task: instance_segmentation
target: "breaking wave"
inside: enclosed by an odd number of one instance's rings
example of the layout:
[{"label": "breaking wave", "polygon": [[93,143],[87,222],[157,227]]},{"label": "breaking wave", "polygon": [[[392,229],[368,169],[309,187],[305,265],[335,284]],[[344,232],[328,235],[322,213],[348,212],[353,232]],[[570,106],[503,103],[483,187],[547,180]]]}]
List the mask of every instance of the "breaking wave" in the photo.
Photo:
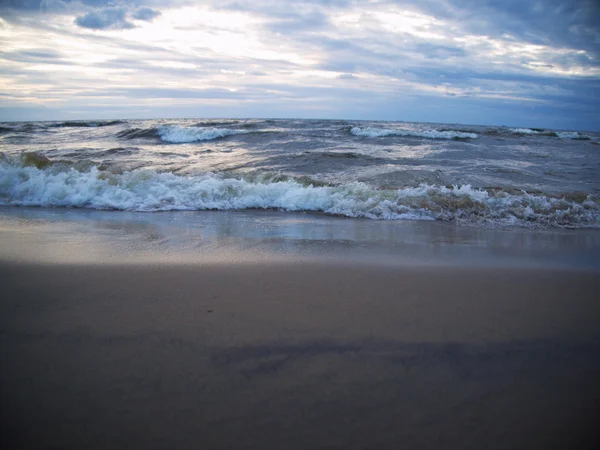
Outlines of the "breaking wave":
[{"label": "breaking wave", "polygon": [[577,132],[565,131],[563,132],[555,132],[556,136],[562,139],[584,140],[590,140],[591,138],[592,137]]},{"label": "breaking wave", "polygon": [[540,136],[557,137],[562,139],[583,140],[590,140],[591,137],[580,133],[575,131],[548,131],[543,129],[535,128],[511,128],[509,131],[513,134],[521,136],[534,136],[532,135]]},{"label": "breaking wave", "polygon": [[221,128],[200,128],[176,126],[164,126],[157,129],[158,134],[163,141],[171,143],[185,143],[222,138],[233,135],[245,133],[243,131]]},{"label": "breaking wave", "polygon": [[453,130],[420,130],[398,129],[392,129],[368,127],[352,127],[349,132],[356,136],[373,138],[378,137],[396,136],[411,137],[419,137],[433,139],[474,139],[478,138],[478,134],[470,132],[457,131]]},{"label": "breaking wave", "polygon": [[515,134],[522,135],[533,135],[542,133],[544,130],[540,129],[520,128],[511,128],[510,131]]},{"label": "breaking wave", "polygon": [[117,137],[124,139],[145,139],[158,138],[164,142],[171,143],[188,143],[207,140],[211,140],[239,134],[244,134],[248,132],[224,128],[185,127],[183,126],[167,125],[158,127],[145,129],[135,128],[118,132]]},{"label": "breaking wave", "polygon": [[377,189],[360,182],[337,185],[317,185],[299,180],[270,178],[247,179],[229,178],[210,173],[194,176],[183,176],[140,169],[116,174],[103,171],[94,166],[85,170],[55,166],[45,159],[41,165],[5,159],[0,161],[0,205],[76,207],[141,211],[267,209],[278,209],[288,211],[312,211],[351,217],[394,220],[408,219],[427,220],[450,220],[488,226],[520,226],[527,227],[546,226],[575,228],[600,227],[600,205],[597,198],[586,196],[562,198],[530,194],[525,192],[515,193],[477,189],[470,186],[441,186],[422,184],[418,186],[399,189]]}]

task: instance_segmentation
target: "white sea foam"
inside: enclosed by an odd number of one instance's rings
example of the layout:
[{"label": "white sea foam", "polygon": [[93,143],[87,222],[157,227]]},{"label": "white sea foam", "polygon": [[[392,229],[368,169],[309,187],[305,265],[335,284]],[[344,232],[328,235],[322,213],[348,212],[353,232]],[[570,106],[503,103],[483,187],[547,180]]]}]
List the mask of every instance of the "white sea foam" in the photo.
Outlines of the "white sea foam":
[{"label": "white sea foam", "polygon": [[50,166],[44,169],[24,167],[4,161],[0,163],[0,205],[84,207],[88,208],[145,211],[270,208],[292,211],[321,211],[329,214],[376,219],[458,220],[476,224],[495,224],[525,226],[600,227],[600,204],[591,198],[580,202],[532,194],[509,194],[505,192],[492,193],[468,186],[450,187],[428,185],[394,190],[379,190],[359,182],[335,186],[317,186],[302,184],[294,180],[278,181],[251,181],[208,174],[197,176],[181,176],[170,173],[158,173],[147,170],[136,170],[117,175],[100,171],[95,167],[86,172]]},{"label": "white sea foam", "polygon": [[375,138],[376,137],[396,136],[413,137],[421,137],[433,139],[474,139],[478,138],[478,134],[474,133],[451,130],[420,130],[398,129],[392,129],[368,127],[352,127],[350,131],[355,136]]},{"label": "white sea foam", "polygon": [[578,139],[585,140],[590,139],[590,137],[577,132],[568,131],[564,131],[562,132],[556,132],[556,134],[559,138],[564,139],[573,139],[577,140]]},{"label": "white sea foam", "polygon": [[532,135],[539,134],[539,131],[534,130],[527,128],[514,128],[510,129],[511,132],[517,134],[528,134]]},{"label": "white sea foam", "polygon": [[171,143],[187,143],[206,140],[210,140],[238,134],[246,133],[242,131],[223,128],[209,128],[187,127],[169,125],[171,126],[163,126],[158,128],[157,133],[163,141]]}]

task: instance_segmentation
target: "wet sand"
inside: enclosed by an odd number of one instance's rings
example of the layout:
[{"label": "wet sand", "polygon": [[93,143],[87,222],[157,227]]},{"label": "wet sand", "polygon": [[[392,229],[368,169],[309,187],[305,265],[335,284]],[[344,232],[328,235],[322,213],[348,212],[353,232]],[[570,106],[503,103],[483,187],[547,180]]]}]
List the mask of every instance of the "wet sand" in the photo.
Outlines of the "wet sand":
[{"label": "wet sand", "polygon": [[[238,259],[233,249],[228,258],[211,259],[206,246],[200,256],[184,263],[148,258],[120,263],[109,257],[74,261],[25,258],[16,261],[8,250],[0,254],[0,357],[1,433],[9,448],[102,449],[131,448],[176,449],[506,449],[593,448],[599,434],[594,429],[600,413],[600,275],[595,268],[516,267],[488,264],[440,264],[374,263],[358,256],[331,259],[310,254],[284,254]],[[6,239],[24,246],[42,239],[31,223],[21,223],[20,230],[3,228],[1,250],[14,248]],[[71,238],[46,232],[42,236],[66,247],[62,256],[75,253]],[[320,242],[322,254],[329,254],[327,244]],[[34,250],[23,248],[23,254],[34,255]]]},{"label": "wet sand", "polygon": [[0,308],[1,328],[3,435],[20,448],[570,448],[591,442],[600,399],[598,274],[540,271],[369,268],[358,265],[264,264],[227,266],[130,266],[4,265],[0,268],[3,296]]}]

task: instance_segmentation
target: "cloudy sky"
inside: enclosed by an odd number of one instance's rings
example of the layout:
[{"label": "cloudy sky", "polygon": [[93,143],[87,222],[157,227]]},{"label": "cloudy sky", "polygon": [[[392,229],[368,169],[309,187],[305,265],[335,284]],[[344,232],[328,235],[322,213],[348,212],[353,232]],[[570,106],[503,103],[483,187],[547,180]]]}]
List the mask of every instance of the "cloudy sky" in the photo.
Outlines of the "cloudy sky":
[{"label": "cloudy sky", "polygon": [[25,120],[184,117],[283,117],[373,119],[543,127],[600,130],[600,0],[292,0],[222,0],[218,1],[156,0],[111,1],[101,0],[0,0],[0,120]]}]

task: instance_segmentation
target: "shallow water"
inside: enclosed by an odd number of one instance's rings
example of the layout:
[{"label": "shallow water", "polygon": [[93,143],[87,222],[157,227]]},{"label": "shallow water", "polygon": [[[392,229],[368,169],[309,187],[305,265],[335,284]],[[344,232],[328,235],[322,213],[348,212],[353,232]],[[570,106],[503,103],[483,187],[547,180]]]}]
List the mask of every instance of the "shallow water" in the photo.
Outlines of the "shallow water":
[{"label": "shallow water", "polygon": [[351,262],[372,266],[413,266],[545,268],[600,270],[600,230],[569,230],[555,229],[531,231],[522,229],[490,230],[432,221],[376,221],[299,213],[271,211],[202,211],[149,213],[79,209],[0,207],[0,261],[54,263],[169,263],[252,264],[264,261],[312,261]]}]

